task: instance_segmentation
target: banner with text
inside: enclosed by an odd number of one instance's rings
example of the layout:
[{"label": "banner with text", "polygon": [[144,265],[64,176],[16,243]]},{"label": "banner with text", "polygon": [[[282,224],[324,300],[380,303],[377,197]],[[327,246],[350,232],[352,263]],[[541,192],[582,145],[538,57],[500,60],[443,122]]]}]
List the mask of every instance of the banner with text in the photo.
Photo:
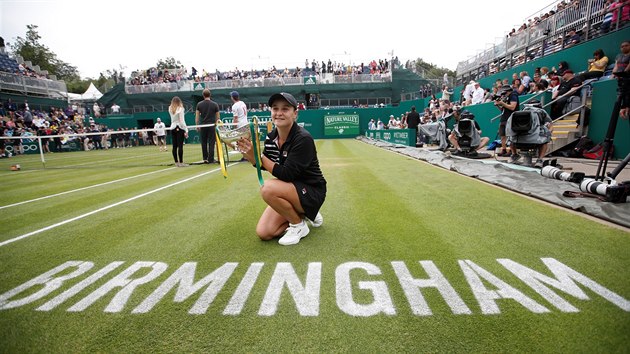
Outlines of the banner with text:
[{"label": "banner with text", "polygon": [[355,136],[360,134],[359,116],[357,113],[352,115],[328,115],[324,116],[324,136],[342,136],[353,135]]}]

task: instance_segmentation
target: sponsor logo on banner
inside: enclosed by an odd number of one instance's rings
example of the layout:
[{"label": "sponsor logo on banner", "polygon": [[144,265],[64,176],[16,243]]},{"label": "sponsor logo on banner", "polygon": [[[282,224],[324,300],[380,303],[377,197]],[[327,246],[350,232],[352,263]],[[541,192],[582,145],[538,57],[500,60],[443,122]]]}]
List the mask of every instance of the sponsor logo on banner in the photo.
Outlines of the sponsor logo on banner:
[{"label": "sponsor logo on banner", "polygon": [[359,126],[359,115],[353,114],[355,115],[328,115],[324,117],[324,136],[334,136],[359,135],[360,131]]}]

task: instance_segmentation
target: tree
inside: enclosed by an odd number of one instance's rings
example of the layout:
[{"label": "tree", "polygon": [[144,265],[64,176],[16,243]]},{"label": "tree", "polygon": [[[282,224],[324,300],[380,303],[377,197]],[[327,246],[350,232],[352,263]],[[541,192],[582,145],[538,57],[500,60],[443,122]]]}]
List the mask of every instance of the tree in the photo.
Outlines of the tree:
[{"label": "tree", "polygon": [[442,79],[445,72],[450,77],[455,77],[455,72],[449,69],[438,67],[431,63],[426,63],[423,59],[419,58],[414,61],[408,63],[412,70],[420,75],[424,78],[429,79]]},{"label": "tree", "polygon": [[55,75],[59,80],[71,81],[80,79],[77,68],[57,58],[57,55],[38,41],[42,38],[37,31],[38,25],[27,25],[27,30],[25,38],[17,37],[15,41],[11,46],[13,53],[20,55],[25,61],[29,61],[35,66],[39,66],[41,70],[46,70],[51,75]]},{"label": "tree", "polygon": [[173,57],[168,57],[165,59],[160,59],[157,64],[156,66],[158,70],[168,69],[179,68],[183,68],[183,66],[179,60],[177,60]]}]

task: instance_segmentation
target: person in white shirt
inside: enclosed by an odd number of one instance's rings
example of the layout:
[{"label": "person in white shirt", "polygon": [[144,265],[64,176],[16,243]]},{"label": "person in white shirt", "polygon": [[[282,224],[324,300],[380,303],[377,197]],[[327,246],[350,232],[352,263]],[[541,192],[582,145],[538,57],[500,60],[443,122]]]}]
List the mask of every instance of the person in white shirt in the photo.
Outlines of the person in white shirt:
[{"label": "person in white shirt", "polygon": [[389,129],[397,128],[395,127],[397,126],[396,121],[394,115],[390,115],[388,125],[387,125]]},{"label": "person in white shirt", "polygon": [[472,102],[472,94],[474,90],[475,86],[474,88],[475,81],[473,81],[471,80],[467,86],[466,84],[466,86],[463,93],[464,101],[465,99],[464,105],[470,105]]},{"label": "person in white shirt", "polygon": [[172,132],[172,152],[176,167],[183,167],[188,165],[183,163],[183,149],[184,141],[188,136],[188,128],[185,122],[185,110],[181,100],[178,96],[174,96],[169,107],[169,113],[171,117],[171,124],[170,129]]},{"label": "person in white shirt", "polygon": [[101,116],[100,107],[96,102],[95,102],[93,106],[93,109],[94,115],[97,119],[98,118]]},{"label": "person in white shirt", "polygon": [[240,100],[238,91],[232,91],[230,95],[233,103],[232,107],[233,117],[233,123],[237,124],[237,129],[248,124],[247,110],[247,106],[244,102]]},{"label": "person in white shirt", "polygon": [[111,106],[111,109],[113,114],[117,114],[120,113],[120,106],[115,103]]},{"label": "person in white shirt", "polygon": [[479,83],[475,81],[474,88],[474,89],[472,93],[472,104],[474,105],[482,103],[485,95],[483,88],[481,88]]},{"label": "person in white shirt", "polygon": [[164,123],[161,120],[161,118],[157,118],[157,122],[154,126],[155,134],[155,143],[159,148],[160,151],[167,151],[166,146],[166,142],[165,138],[166,136]]}]

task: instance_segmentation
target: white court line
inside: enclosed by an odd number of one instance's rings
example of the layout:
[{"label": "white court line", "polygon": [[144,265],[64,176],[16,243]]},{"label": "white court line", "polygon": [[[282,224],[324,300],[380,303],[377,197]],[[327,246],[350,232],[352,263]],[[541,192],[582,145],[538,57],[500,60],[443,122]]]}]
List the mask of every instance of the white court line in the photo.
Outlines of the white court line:
[{"label": "white court line", "polygon": [[[127,199],[98,209],[60,222],[43,228],[17,237],[1,242],[0,243],[0,247],[4,246],[11,243],[37,234],[66,224],[100,212],[126,203],[163,190],[189,181],[221,170],[218,167],[217,169],[205,172],[170,184],[141,194]],[[232,166],[237,163],[233,163],[228,166]]]},{"label": "white court line", "polygon": [[92,188],[104,186],[106,185],[124,181],[139,177],[146,176],[152,174],[174,169],[176,167],[172,167],[166,169],[155,171],[150,172],[134,176],[127,177],[120,179],[102,183],[84,187],[55,194],[37,198],[3,206],[0,206],[0,210],[11,207],[29,203],[33,202],[47,199],[67,194],[85,190]]}]

